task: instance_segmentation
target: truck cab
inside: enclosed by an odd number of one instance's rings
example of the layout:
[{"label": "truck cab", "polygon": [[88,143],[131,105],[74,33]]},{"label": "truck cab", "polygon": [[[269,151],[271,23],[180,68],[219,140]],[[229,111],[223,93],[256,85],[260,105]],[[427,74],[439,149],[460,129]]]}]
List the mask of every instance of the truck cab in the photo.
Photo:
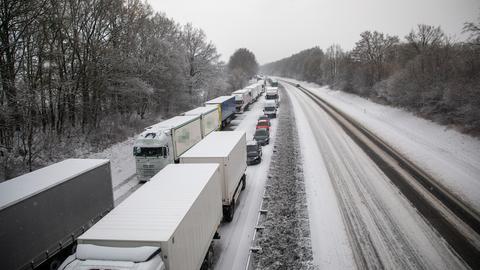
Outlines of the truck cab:
[{"label": "truck cab", "polygon": [[277,105],[275,101],[276,100],[265,100],[264,104],[264,108],[263,110],[264,114],[268,116],[270,118],[276,118],[277,112]]},{"label": "truck cab", "polygon": [[143,182],[147,181],[165,166],[174,162],[173,156],[171,152],[173,148],[171,136],[169,130],[150,131],[148,130],[140,134],[138,139],[134,142],[133,153],[135,157],[136,167],[136,171],[138,179]]}]

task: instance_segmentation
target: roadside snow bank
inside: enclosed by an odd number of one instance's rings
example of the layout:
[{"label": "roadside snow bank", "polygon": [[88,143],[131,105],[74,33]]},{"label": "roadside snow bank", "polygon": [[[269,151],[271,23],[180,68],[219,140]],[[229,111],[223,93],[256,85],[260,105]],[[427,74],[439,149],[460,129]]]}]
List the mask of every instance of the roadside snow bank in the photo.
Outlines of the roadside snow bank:
[{"label": "roadside snow bank", "polygon": [[359,96],[336,90],[332,90],[327,87],[321,87],[315,84],[289,79],[283,79],[291,82],[300,84],[313,92],[363,125],[431,175],[460,198],[478,212],[480,212],[480,140],[416,116],[403,110],[375,103]]}]

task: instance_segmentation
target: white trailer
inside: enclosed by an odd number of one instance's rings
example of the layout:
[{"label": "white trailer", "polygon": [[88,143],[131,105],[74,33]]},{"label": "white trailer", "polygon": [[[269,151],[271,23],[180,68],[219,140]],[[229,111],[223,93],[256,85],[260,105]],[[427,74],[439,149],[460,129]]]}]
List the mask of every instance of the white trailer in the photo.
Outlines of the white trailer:
[{"label": "white trailer", "polygon": [[245,88],[248,89],[249,89],[252,97],[252,101],[256,101],[260,95],[261,93],[261,85],[257,83],[250,85]]},{"label": "white trailer", "polygon": [[222,219],[220,180],[219,164],[171,164],[154,176],[151,181],[142,186],[86,232],[78,238],[77,252],[68,258],[59,269],[68,270],[93,269],[182,270],[196,270],[201,268],[203,264],[210,264],[213,256],[213,240]]},{"label": "white trailer", "polygon": [[136,168],[137,176],[140,181],[147,181],[158,172],[167,165],[178,161],[180,155],[182,154],[202,139],[201,121],[199,116],[190,116],[177,116],[146,128],[144,132],[140,134],[134,144],[133,152],[136,162]]},{"label": "white trailer", "polygon": [[220,129],[221,125],[220,114],[220,110],[219,106],[211,105],[209,106],[201,107],[185,112],[184,115],[199,116],[201,121],[202,138],[206,136],[212,132]]},{"label": "white trailer", "polygon": [[213,132],[192,148],[181,156],[180,163],[219,163],[220,167],[222,198],[224,217],[225,221],[232,221],[235,209],[235,204],[241,191],[246,187],[246,177],[245,173],[247,166],[246,160],[247,156],[246,151],[246,134],[242,131],[227,131],[223,132]]},{"label": "white trailer", "polygon": [[250,94],[250,91],[246,89],[240,89],[242,90],[237,90],[231,94],[235,96],[236,108],[236,112],[239,113],[243,113],[251,102],[252,102],[252,98]]}]

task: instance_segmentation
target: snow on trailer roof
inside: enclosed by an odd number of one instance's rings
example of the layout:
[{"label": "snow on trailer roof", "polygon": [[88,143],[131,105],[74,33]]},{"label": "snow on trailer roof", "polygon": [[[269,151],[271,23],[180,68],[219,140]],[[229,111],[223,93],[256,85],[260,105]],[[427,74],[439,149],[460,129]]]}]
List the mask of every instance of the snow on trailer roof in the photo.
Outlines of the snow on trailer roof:
[{"label": "snow on trailer roof", "polygon": [[241,90],[237,90],[232,93],[233,94],[243,94],[247,92],[249,92],[249,90],[247,89],[239,89]]},{"label": "snow on trailer roof", "polygon": [[54,164],[34,171],[7,181],[0,183],[0,210],[1,210],[53,187],[69,180],[85,172],[89,171],[110,162],[108,159],[68,159]]},{"label": "snow on trailer roof", "polygon": [[217,104],[222,103],[227,100],[229,100],[235,97],[232,95],[229,96],[220,96],[209,101],[205,102],[205,104]]},{"label": "snow on trailer roof", "polygon": [[224,157],[228,156],[233,149],[237,144],[241,138],[246,136],[246,133],[243,131],[217,131],[211,133],[198,143],[182,155],[182,157]]},{"label": "snow on trailer roof", "polygon": [[176,116],[161,122],[145,128],[146,131],[158,129],[163,128],[171,128],[183,125],[199,117],[200,116],[192,115],[187,115],[183,116]]},{"label": "snow on trailer roof", "polygon": [[191,110],[184,113],[184,115],[203,115],[209,113],[213,111],[218,110],[218,108],[217,106],[207,105],[208,106],[200,107],[196,108]]},{"label": "snow on trailer roof", "polygon": [[218,168],[219,164],[169,164],[145,184],[127,198],[93,226],[78,238],[80,244],[95,244],[99,245],[103,242],[114,241],[118,243],[135,242],[142,242],[157,246],[162,242],[169,240],[189,210]]}]

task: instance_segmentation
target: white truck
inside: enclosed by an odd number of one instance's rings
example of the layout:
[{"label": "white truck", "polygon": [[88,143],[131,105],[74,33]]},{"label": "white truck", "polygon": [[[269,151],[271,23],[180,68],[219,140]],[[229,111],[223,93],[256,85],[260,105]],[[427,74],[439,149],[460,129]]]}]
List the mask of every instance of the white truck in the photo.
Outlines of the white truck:
[{"label": "white truck", "polygon": [[222,198],[224,220],[230,222],[233,218],[235,210],[235,204],[241,191],[246,188],[246,170],[247,166],[246,141],[246,134],[242,131],[226,131],[222,132],[213,132],[181,156],[180,163],[219,163],[220,167]]},{"label": "white truck", "polygon": [[101,159],[68,159],[1,183],[0,184],[0,268],[7,270],[56,269],[66,257],[70,255],[78,236],[100,219],[113,208],[114,204],[110,166],[109,160]]},{"label": "white truck", "polygon": [[249,89],[251,94],[252,100],[252,101],[256,101],[261,94],[262,88],[260,84],[258,83],[254,83],[254,84],[247,86],[246,89]]},{"label": "white truck", "polygon": [[171,164],[158,173],[148,182],[131,195],[87,231],[79,237],[76,253],[65,260],[58,270],[114,269],[147,270],[192,270],[205,269],[211,266],[213,254],[213,242],[222,218],[220,180],[220,170],[218,164]]},{"label": "white truck", "polygon": [[270,118],[276,118],[277,112],[277,105],[275,101],[276,100],[265,100],[264,102],[264,106],[263,110],[264,114],[268,116]]},{"label": "white truck", "polygon": [[199,116],[201,121],[202,138],[206,136],[212,132],[220,129],[221,125],[220,112],[220,107],[215,105],[211,105],[209,106],[199,107],[195,109],[185,112],[184,115]]},{"label": "white truck", "polygon": [[280,99],[279,93],[278,91],[278,87],[267,87],[266,90],[265,99],[268,100],[273,100],[276,102],[276,106],[279,107]]},{"label": "white truck", "polygon": [[167,165],[178,161],[181,154],[182,154],[202,139],[202,134],[201,121],[199,116],[177,116],[146,128],[138,137],[134,143],[133,153],[135,157],[136,165],[136,171],[138,180],[143,182],[147,181],[153,176]]},{"label": "white truck", "polygon": [[250,91],[246,89],[242,89],[241,90],[237,90],[232,93],[235,97],[236,107],[236,112],[239,113],[243,113],[252,101],[252,98],[250,94]]}]

